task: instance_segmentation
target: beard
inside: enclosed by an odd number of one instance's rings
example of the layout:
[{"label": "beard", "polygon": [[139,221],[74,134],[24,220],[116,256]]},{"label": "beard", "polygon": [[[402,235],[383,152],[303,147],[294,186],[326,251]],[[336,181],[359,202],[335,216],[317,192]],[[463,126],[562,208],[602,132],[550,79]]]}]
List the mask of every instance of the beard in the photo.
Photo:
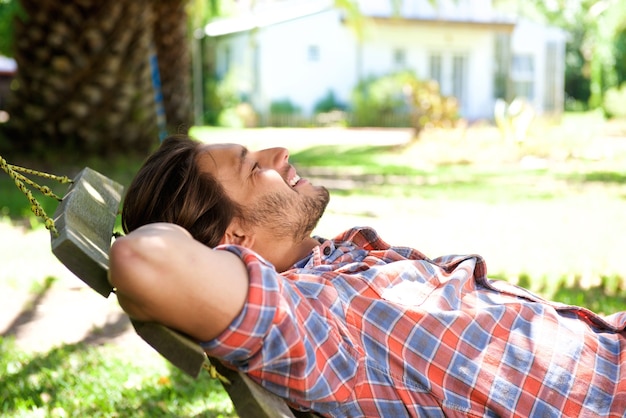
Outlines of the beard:
[{"label": "beard", "polygon": [[297,241],[309,237],[321,218],[331,198],[328,191],[325,187],[318,187],[314,195],[295,194],[296,197],[279,192],[271,193],[262,197],[251,209],[246,211],[244,218],[248,223],[264,227],[271,231],[275,239],[289,238]]}]

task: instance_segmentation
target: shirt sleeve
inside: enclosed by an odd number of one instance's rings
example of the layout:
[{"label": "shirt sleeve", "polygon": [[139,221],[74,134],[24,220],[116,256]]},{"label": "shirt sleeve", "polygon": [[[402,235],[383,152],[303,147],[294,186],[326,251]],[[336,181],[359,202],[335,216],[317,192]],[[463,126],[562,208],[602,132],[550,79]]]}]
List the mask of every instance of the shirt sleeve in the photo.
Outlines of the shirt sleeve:
[{"label": "shirt sleeve", "polygon": [[[304,297],[295,281],[278,274],[273,266],[251,250],[236,246],[223,246],[218,250],[227,250],[239,256],[246,265],[249,276],[249,288],[246,302],[241,312],[223,333],[213,340],[201,343],[207,354],[220,359],[227,365],[246,373],[269,390],[302,405],[312,401],[320,402],[328,401],[335,402],[352,395],[352,388],[357,372],[357,351],[342,335],[330,311],[321,303],[316,303],[314,298]],[[314,281],[307,284],[322,286],[318,279],[318,284]]]}]

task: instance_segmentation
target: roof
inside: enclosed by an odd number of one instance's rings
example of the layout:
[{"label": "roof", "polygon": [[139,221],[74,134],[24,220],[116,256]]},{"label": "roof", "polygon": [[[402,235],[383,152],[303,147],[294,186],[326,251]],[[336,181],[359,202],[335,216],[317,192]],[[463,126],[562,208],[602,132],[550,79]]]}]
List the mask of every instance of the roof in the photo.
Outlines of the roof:
[{"label": "roof", "polygon": [[299,18],[315,14],[332,9],[334,5],[333,0],[299,0],[295,1],[291,1],[285,4],[272,4],[264,6],[256,7],[247,13],[233,17],[215,20],[206,25],[204,29],[205,34],[212,37],[241,32],[285,22]]},{"label": "roof", "polygon": [[[286,1],[265,3],[263,2],[242,14],[227,18],[218,19],[211,22],[204,27],[204,33],[211,37],[243,32],[293,20],[336,8],[333,0],[290,0]],[[496,13],[491,9],[478,11],[474,10],[468,14],[440,13],[435,10],[425,13],[421,10],[405,10],[402,16],[394,16],[390,8],[381,14],[380,10],[361,10],[364,15],[376,21],[435,24],[456,25],[466,25],[486,27],[497,27],[511,31],[515,25],[516,17]]]}]

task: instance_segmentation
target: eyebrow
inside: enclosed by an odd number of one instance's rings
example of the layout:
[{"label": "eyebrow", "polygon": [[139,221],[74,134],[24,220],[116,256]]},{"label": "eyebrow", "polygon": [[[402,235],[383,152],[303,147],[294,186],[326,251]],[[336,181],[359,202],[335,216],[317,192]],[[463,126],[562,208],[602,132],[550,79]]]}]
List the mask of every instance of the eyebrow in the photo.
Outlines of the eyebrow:
[{"label": "eyebrow", "polygon": [[238,173],[242,174],[243,166],[244,164],[249,151],[248,150],[247,148],[242,146],[238,161]]}]

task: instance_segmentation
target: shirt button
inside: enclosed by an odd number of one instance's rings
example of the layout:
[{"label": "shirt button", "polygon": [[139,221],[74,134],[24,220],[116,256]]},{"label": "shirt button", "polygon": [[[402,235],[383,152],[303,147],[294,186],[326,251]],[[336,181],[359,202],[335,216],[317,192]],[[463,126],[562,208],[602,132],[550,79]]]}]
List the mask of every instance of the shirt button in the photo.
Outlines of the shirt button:
[{"label": "shirt button", "polygon": [[328,246],[323,249],[323,253],[325,256],[329,256],[331,252],[331,248]]}]

